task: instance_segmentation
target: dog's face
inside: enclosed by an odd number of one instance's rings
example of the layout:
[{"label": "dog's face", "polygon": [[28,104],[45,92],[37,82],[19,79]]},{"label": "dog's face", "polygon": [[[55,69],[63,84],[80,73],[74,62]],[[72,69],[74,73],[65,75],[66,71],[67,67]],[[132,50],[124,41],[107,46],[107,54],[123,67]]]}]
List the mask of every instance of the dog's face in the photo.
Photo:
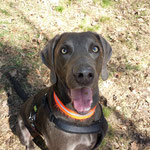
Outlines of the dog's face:
[{"label": "dog's face", "polygon": [[89,32],[84,32],[80,33],[65,33],[52,39],[45,48],[42,52],[42,59],[45,64],[51,69],[51,81],[53,84],[59,81],[65,85],[68,90],[68,94],[71,100],[76,111],[80,113],[85,113],[89,111],[93,102],[94,90],[98,87],[98,83],[99,75],[101,74],[103,80],[106,80],[108,78],[107,67],[107,63],[111,56],[112,51],[110,45],[102,37],[95,33]]}]

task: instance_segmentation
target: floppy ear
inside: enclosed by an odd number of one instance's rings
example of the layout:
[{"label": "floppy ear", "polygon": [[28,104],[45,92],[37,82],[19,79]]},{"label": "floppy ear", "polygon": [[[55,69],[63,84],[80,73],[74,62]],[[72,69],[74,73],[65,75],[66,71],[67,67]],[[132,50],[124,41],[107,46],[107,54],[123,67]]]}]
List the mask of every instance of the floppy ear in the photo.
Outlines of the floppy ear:
[{"label": "floppy ear", "polygon": [[60,36],[58,35],[57,35],[52,39],[51,39],[42,51],[41,54],[41,58],[43,63],[51,70],[50,75],[50,80],[52,84],[55,84],[57,80],[54,67],[54,51],[57,43]]},{"label": "floppy ear", "polygon": [[110,45],[104,38],[99,35],[101,44],[102,44],[103,51],[104,57],[103,55],[103,60],[102,67],[101,76],[104,81],[107,80],[108,77],[107,64],[109,61],[111,57],[112,53],[112,49]]},{"label": "floppy ear", "polygon": [[103,56],[104,54],[103,58],[102,67],[101,74],[102,80],[105,80],[103,81],[107,80],[108,77],[107,64],[109,61],[111,57],[112,53],[112,49],[109,43],[100,35],[96,34],[97,35],[100,42],[102,46],[103,52]]}]

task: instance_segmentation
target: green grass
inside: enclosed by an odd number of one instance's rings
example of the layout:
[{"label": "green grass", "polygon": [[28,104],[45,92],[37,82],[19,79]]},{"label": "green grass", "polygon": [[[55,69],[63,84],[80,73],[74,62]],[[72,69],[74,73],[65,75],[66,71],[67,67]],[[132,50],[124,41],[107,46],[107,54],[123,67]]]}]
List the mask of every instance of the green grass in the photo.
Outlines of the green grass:
[{"label": "green grass", "polygon": [[114,135],[114,130],[110,124],[108,124],[108,131],[107,136],[110,140],[111,139],[113,138],[115,134]]},{"label": "green grass", "polygon": [[111,109],[107,107],[103,107],[103,111],[104,115],[106,118],[110,116],[111,112]]},{"label": "green grass", "polygon": [[6,34],[10,34],[10,32],[6,30],[5,30],[0,33],[0,37],[4,37]]},{"label": "green grass", "polygon": [[21,57],[20,56],[16,56],[12,61],[15,66],[18,67],[22,67],[23,63],[23,61]]},{"label": "green grass", "polygon": [[13,1],[12,3],[11,1],[9,4],[10,7],[13,7],[14,5]]},{"label": "green grass", "polygon": [[0,24],[12,24],[10,22],[6,21],[0,21]]},{"label": "green grass", "polygon": [[79,26],[84,32],[89,31],[95,32],[101,27],[97,25],[93,26],[87,26],[81,25]]},{"label": "green grass", "polygon": [[0,48],[3,48],[4,45],[2,45],[4,44],[0,42]]},{"label": "green grass", "polygon": [[10,16],[10,13],[9,12],[5,10],[0,8],[0,13],[1,13],[7,16]]},{"label": "green grass", "polygon": [[6,91],[2,88],[0,88],[0,94],[4,93]]},{"label": "green grass", "polygon": [[103,7],[108,7],[112,5],[113,3],[113,1],[111,0],[102,0],[101,5]]},{"label": "green grass", "polygon": [[139,71],[140,70],[140,66],[138,65],[136,65],[126,64],[126,70],[132,70]]},{"label": "green grass", "polygon": [[84,28],[84,31],[90,31],[94,32],[98,30],[100,27],[97,25],[93,26],[89,26]]},{"label": "green grass", "polygon": [[134,48],[133,47],[133,45],[132,41],[128,40],[125,40],[124,42],[126,46],[130,49]]},{"label": "green grass", "polygon": [[93,0],[93,1],[94,4],[98,4],[102,6],[103,8],[111,6],[114,2],[113,0]]},{"label": "green grass", "polygon": [[114,130],[110,124],[108,124],[108,130],[106,134],[106,136],[102,142],[99,148],[101,149],[104,148],[107,143],[113,139],[115,135]]},{"label": "green grass", "polygon": [[110,17],[103,16],[98,20],[102,23],[104,23],[110,20]]},{"label": "green grass", "polygon": [[91,24],[90,26],[90,23],[88,19],[89,18],[84,18],[86,19],[82,20],[80,26],[79,24],[79,28],[83,30],[84,32],[89,31],[95,32],[99,30],[100,26],[97,24],[92,26]]},{"label": "green grass", "polygon": [[100,146],[98,147],[101,148],[97,150],[99,150],[103,148],[103,146],[104,148],[107,143],[106,139],[104,138]]},{"label": "green grass", "polygon": [[56,11],[62,13],[64,9],[64,7],[62,6],[56,6],[55,9]]},{"label": "green grass", "polygon": [[25,55],[32,58],[35,54],[35,52],[29,52]]},{"label": "green grass", "polygon": [[100,0],[93,0],[93,3],[96,4],[100,4]]}]

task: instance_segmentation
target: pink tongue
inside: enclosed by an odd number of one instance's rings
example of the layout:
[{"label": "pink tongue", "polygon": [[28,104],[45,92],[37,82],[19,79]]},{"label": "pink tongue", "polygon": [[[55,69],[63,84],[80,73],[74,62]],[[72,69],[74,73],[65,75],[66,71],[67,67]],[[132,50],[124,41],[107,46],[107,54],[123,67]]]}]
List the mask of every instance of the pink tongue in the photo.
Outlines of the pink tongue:
[{"label": "pink tongue", "polygon": [[92,100],[92,92],[91,88],[82,88],[80,89],[71,89],[71,98],[73,102],[74,108],[75,108],[77,112],[82,113],[89,111],[91,106]]}]

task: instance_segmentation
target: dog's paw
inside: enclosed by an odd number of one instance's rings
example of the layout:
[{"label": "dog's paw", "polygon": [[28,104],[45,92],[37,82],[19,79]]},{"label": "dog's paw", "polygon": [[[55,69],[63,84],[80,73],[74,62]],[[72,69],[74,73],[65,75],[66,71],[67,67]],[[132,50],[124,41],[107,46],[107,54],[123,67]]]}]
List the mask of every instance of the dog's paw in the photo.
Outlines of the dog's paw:
[{"label": "dog's paw", "polygon": [[34,144],[33,141],[30,141],[28,145],[26,146],[26,150],[34,150],[35,146],[34,148]]}]

